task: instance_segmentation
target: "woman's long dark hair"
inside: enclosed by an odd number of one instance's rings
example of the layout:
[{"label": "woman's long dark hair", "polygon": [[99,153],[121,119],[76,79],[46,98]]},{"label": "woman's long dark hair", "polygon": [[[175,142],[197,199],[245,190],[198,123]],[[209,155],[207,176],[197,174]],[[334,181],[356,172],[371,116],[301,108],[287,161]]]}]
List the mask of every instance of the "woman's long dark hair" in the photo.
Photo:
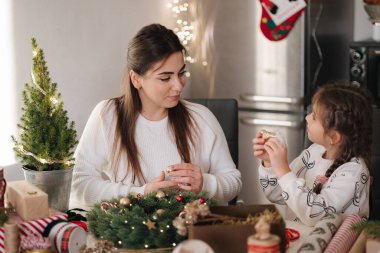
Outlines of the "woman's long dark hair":
[{"label": "woman's long dark hair", "polygon": [[[134,183],[137,179],[139,183],[146,182],[141,170],[140,161],[140,155],[135,141],[136,121],[142,109],[142,104],[137,90],[132,84],[129,74],[130,69],[140,75],[144,75],[152,68],[155,63],[166,59],[175,52],[184,52],[185,49],[174,32],[159,24],[152,24],[142,28],[131,41],[128,48],[127,59],[127,67],[124,78],[124,95],[109,100],[115,104],[116,110],[117,123],[113,149],[113,167],[117,169],[122,153],[126,151],[128,162],[128,170],[125,175],[132,172],[132,182]],[[171,131],[174,135],[178,151],[183,162],[189,163],[191,145],[194,145],[193,129],[195,124],[189,112],[180,101],[175,107],[168,109],[168,120]]]},{"label": "woman's long dark hair", "polygon": [[[345,83],[336,83],[334,84],[327,84],[319,88],[314,95],[312,100],[312,104],[317,106],[318,110],[316,113],[320,115],[325,133],[327,133],[331,130],[337,130],[342,136],[342,141],[337,156],[334,160],[333,164],[329,167],[325,174],[326,177],[330,177],[337,168],[343,164],[351,160],[353,157],[362,158],[369,169],[370,164],[372,137],[372,98],[370,93],[365,89]],[[322,184],[318,183],[313,189],[318,195],[322,188]]]}]

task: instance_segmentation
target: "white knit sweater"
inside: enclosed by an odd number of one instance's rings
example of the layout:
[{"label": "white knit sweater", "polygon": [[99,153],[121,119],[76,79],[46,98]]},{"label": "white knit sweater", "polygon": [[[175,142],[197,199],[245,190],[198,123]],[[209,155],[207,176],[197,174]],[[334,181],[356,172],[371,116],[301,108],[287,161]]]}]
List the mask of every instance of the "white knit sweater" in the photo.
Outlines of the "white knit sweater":
[{"label": "white knit sweater", "polygon": [[[75,163],[70,201],[70,208],[78,207],[88,209],[96,202],[126,195],[131,192],[143,194],[146,185],[131,184],[131,173],[125,177],[127,165],[126,155],[122,157],[117,168],[111,168],[112,154],[112,148],[116,126],[115,108],[113,104],[107,106],[107,101],[102,101],[93,110],[86,125],[75,153]],[[208,193],[209,197],[214,197],[222,205],[234,197],[241,191],[241,176],[232,160],[223,131],[214,115],[205,107],[201,105],[183,101],[199,127],[199,136],[196,149],[191,152],[191,159],[192,163],[199,166],[203,172],[203,189]],[[173,137],[168,128],[168,117],[158,121],[150,121],[139,114],[136,125],[135,139],[140,155],[140,164],[145,180],[150,181],[158,176],[169,165],[182,163]]]},{"label": "white knit sweater", "polygon": [[312,226],[323,217],[326,213],[339,213],[345,216],[356,213],[368,217],[369,213],[369,172],[365,162],[361,159],[354,158],[338,167],[332,174],[321,190],[320,194],[316,194],[312,190],[316,182],[316,177],[325,175],[326,170],[329,168],[333,161],[322,158],[325,149],[322,145],[312,144],[309,148],[303,151],[290,165],[292,171],[277,179],[276,175],[271,168],[266,168],[261,165],[259,168],[260,183],[265,194],[270,201],[288,206],[288,210],[287,219],[292,219],[299,220],[307,225]]}]

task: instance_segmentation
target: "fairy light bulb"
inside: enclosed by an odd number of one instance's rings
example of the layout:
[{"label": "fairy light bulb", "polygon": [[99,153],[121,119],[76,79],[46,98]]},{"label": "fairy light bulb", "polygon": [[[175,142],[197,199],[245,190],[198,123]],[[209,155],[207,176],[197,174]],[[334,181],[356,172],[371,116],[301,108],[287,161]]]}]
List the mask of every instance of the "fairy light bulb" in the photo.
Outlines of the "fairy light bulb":
[{"label": "fairy light bulb", "polygon": [[59,102],[58,101],[55,97],[50,97],[50,101],[55,105]]}]

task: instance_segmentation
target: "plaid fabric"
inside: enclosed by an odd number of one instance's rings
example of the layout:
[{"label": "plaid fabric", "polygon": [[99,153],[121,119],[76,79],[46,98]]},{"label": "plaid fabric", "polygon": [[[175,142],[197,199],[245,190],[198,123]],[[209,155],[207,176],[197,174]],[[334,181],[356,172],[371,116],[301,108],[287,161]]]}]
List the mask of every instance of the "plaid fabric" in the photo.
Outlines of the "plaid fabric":
[{"label": "plaid fabric", "polygon": [[70,226],[72,227],[68,227],[64,232],[61,241],[61,248],[60,252],[63,253],[69,253],[69,241],[72,231],[78,227],[76,226]]}]

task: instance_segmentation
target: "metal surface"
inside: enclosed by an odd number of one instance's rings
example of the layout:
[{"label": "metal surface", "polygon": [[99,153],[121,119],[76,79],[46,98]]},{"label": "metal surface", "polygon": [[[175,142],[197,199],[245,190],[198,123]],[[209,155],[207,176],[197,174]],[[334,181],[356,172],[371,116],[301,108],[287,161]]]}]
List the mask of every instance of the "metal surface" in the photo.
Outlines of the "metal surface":
[{"label": "metal surface", "polygon": [[213,1],[197,1],[195,16],[200,17],[196,32],[197,38],[192,48],[198,61],[189,65],[191,74],[190,81],[192,97],[197,98],[235,98],[238,102],[239,110],[239,169],[242,174],[243,187],[239,199],[243,200],[245,204],[260,204],[269,203],[263,194],[259,182],[257,172],[260,160],[253,156],[251,140],[262,128],[279,131],[286,137],[289,147],[289,160],[293,159],[302,149],[303,142],[304,92],[304,15],[300,17],[285,40],[275,42],[268,40],[262,33],[260,29],[261,11],[260,1],[234,0],[215,0]]},{"label": "metal surface", "polygon": [[23,167],[24,174],[26,181],[27,181],[36,186],[46,193],[48,194],[49,207],[62,212],[68,210],[70,194],[73,168],[69,169],[50,171],[37,171],[28,169]]}]

